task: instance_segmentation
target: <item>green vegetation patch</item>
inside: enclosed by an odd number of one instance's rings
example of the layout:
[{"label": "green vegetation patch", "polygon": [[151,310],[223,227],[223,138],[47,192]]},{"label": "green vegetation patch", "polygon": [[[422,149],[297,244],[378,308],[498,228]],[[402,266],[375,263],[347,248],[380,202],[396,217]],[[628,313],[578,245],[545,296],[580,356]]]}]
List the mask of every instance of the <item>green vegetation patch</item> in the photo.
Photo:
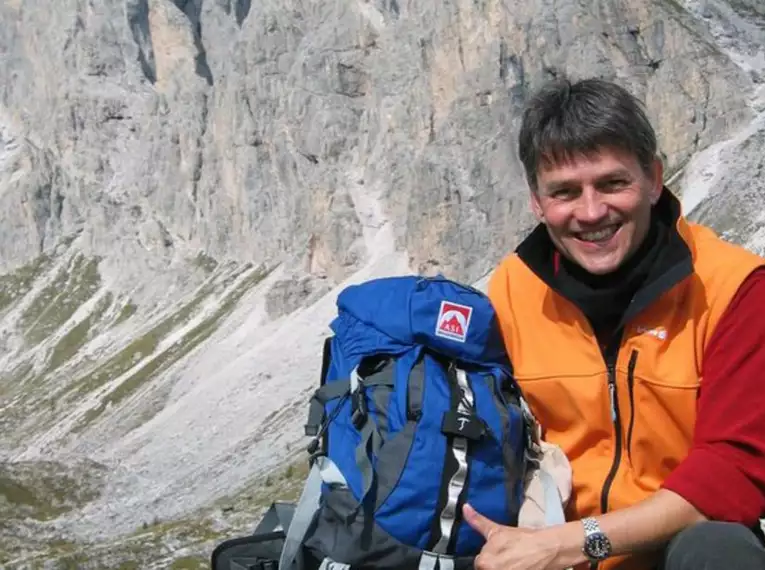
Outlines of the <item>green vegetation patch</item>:
[{"label": "green vegetation patch", "polygon": [[51,259],[46,255],[41,255],[29,263],[8,274],[0,275],[0,313],[19,299],[24,296],[31,290],[35,280],[41,276],[51,266]]},{"label": "green vegetation patch", "polygon": [[93,327],[99,323],[113,302],[113,297],[111,293],[106,293],[97,303],[93,311],[64,335],[55,346],[52,352],[46,372],[53,371],[65,363],[74,356],[91,337],[90,333]]},{"label": "green vegetation patch", "polygon": [[208,557],[194,556],[184,556],[184,557],[174,560],[170,566],[170,570],[208,570],[210,565],[210,561]]},{"label": "green vegetation patch", "polygon": [[146,358],[153,354],[163,338],[190,319],[197,308],[212,291],[211,287],[203,287],[194,298],[171,315],[162,320],[142,336],[135,339],[113,356],[86,375],[76,381],[75,386],[75,397],[86,395],[109,381],[125,373],[141,360]]},{"label": "green vegetation patch", "polygon": [[99,494],[105,473],[103,467],[93,462],[87,462],[69,466],[57,462],[35,461],[34,462],[0,463],[0,518],[6,521],[31,518],[40,521],[46,521],[79,507],[96,498]]},{"label": "green vegetation patch", "polygon": [[192,261],[192,265],[201,269],[208,274],[212,274],[218,267],[218,261],[204,252],[199,252],[196,256]]},{"label": "green vegetation patch", "polygon": [[35,370],[31,360],[19,362],[12,370],[4,371],[0,380],[3,384],[0,384],[0,395],[5,395],[6,391],[9,392],[16,388]]},{"label": "green vegetation patch", "polygon": [[130,301],[128,301],[122,308],[119,313],[114,323],[114,327],[126,321],[135,314],[137,310],[137,306]]},{"label": "green vegetation patch", "polygon": [[226,298],[216,311],[189,331],[177,342],[158,355],[124,381],[105,397],[103,401],[104,404],[118,404],[131,395],[153,377],[167,369],[198,346],[216,330],[220,323],[233,309],[244,294],[252,287],[263,279],[264,273],[255,272],[240,283]]},{"label": "green vegetation patch", "polygon": [[192,300],[175,313],[161,322],[145,335],[135,340],[108,361],[78,381],[75,396],[79,397],[88,393],[114,378],[126,372],[142,360],[152,357],[104,397],[98,406],[90,410],[76,427],[74,431],[80,431],[101,415],[108,405],[117,405],[133,394],[149,381],[187,355],[209,337],[218,327],[223,319],[230,314],[245,293],[262,280],[268,273],[264,270],[256,270],[237,284],[221,303],[219,307],[202,321],[184,334],[178,341],[158,354],[154,355],[162,339],[189,320],[205,299],[214,292],[214,287],[211,283],[203,287]]},{"label": "green vegetation patch", "polygon": [[[159,567],[180,570],[208,569],[211,552],[216,545],[227,539],[248,534],[273,501],[297,501],[308,471],[307,456],[301,453],[297,459],[253,480],[241,490],[181,519],[166,521],[157,519],[146,521],[131,534],[108,541],[89,544],[78,544],[65,539],[50,538],[31,544],[27,531],[4,549],[2,542],[4,531],[0,516],[0,564],[16,558],[22,558],[21,566],[3,565],[9,569],[26,568],[84,569],[127,570],[133,568]],[[24,521],[18,521],[23,527]]]},{"label": "green vegetation patch", "polygon": [[101,285],[100,275],[98,271],[99,260],[94,258],[89,259],[78,253],[71,261],[69,267],[58,272],[52,282],[45,287],[25,310],[21,318],[21,324],[26,342],[31,346],[35,346],[48,337],[62,326],[76,311],[79,307],[94,295]]},{"label": "green vegetation patch", "polygon": [[[226,514],[230,521],[233,529],[244,528],[251,528],[261,515],[274,501],[296,502],[299,498],[309,471],[309,467],[307,454],[301,453],[297,458],[293,457],[287,465],[279,468],[268,474],[259,476],[251,481],[237,492],[216,501],[212,506]],[[236,534],[237,530],[227,530],[221,535],[228,538]]]}]

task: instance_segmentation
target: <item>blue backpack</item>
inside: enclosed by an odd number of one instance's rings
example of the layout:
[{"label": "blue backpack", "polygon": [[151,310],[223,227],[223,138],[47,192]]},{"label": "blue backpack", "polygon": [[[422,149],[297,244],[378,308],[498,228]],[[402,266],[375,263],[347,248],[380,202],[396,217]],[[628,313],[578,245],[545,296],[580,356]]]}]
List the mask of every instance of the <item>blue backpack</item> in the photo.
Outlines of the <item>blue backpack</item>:
[{"label": "blue backpack", "polygon": [[333,335],[326,340],[320,386],[312,396],[305,433],[313,438],[309,449],[312,467],[286,537],[279,564],[280,570],[315,568],[413,568],[425,570],[471,568],[484,539],[462,519],[462,506],[468,501],[476,510],[499,524],[516,526],[527,474],[534,457],[535,424],[515,382],[492,305],[482,292],[442,277],[385,277],[348,287],[337,297],[338,315],[331,325]]}]

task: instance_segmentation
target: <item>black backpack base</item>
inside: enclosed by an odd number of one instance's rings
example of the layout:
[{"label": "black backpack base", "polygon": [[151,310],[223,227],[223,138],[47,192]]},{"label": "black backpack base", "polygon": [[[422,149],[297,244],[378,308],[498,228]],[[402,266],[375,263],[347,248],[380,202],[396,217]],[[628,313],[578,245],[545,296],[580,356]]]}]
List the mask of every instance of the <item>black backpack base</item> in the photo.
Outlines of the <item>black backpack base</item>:
[{"label": "black backpack base", "polygon": [[211,555],[211,570],[278,570],[279,560],[296,504],[278,501],[273,503],[251,535],[233,538],[222,542],[216,546]]}]

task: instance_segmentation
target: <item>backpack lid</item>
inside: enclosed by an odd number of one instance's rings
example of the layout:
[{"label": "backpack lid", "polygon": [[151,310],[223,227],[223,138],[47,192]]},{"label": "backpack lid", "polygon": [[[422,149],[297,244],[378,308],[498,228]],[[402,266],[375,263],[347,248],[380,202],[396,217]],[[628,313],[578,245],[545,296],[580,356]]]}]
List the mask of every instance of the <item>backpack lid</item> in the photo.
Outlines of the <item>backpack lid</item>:
[{"label": "backpack lid", "polygon": [[483,366],[496,366],[510,371],[511,367],[493,306],[487,296],[475,288],[452,281],[440,275],[435,277],[408,276],[384,277],[349,286],[337,298],[338,316],[330,325],[348,358],[377,353],[401,353],[417,345],[422,345],[439,354],[465,362]]}]

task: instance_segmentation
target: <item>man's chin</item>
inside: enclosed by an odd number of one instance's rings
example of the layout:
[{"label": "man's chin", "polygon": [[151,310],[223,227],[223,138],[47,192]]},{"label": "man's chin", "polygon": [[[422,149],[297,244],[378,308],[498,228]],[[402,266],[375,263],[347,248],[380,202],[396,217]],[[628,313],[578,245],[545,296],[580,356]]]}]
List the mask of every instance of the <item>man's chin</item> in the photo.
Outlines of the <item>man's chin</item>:
[{"label": "man's chin", "polygon": [[610,248],[606,251],[595,252],[591,251],[584,251],[585,248],[579,247],[579,242],[563,241],[559,250],[564,256],[587,272],[594,275],[605,275],[616,271],[623,263],[625,259],[622,248],[618,247],[614,247]]},{"label": "man's chin", "polygon": [[622,265],[623,256],[612,255],[595,257],[587,255],[575,255],[573,258],[574,262],[587,272],[593,275],[606,275],[615,271]]},{"label": "man's chin", "polygon": [[618,269],[621,264],[615,261],[603,262],[596,262],[586,261],[580,264],[584,270],[593,275],[606,275],[612,273]]}]

